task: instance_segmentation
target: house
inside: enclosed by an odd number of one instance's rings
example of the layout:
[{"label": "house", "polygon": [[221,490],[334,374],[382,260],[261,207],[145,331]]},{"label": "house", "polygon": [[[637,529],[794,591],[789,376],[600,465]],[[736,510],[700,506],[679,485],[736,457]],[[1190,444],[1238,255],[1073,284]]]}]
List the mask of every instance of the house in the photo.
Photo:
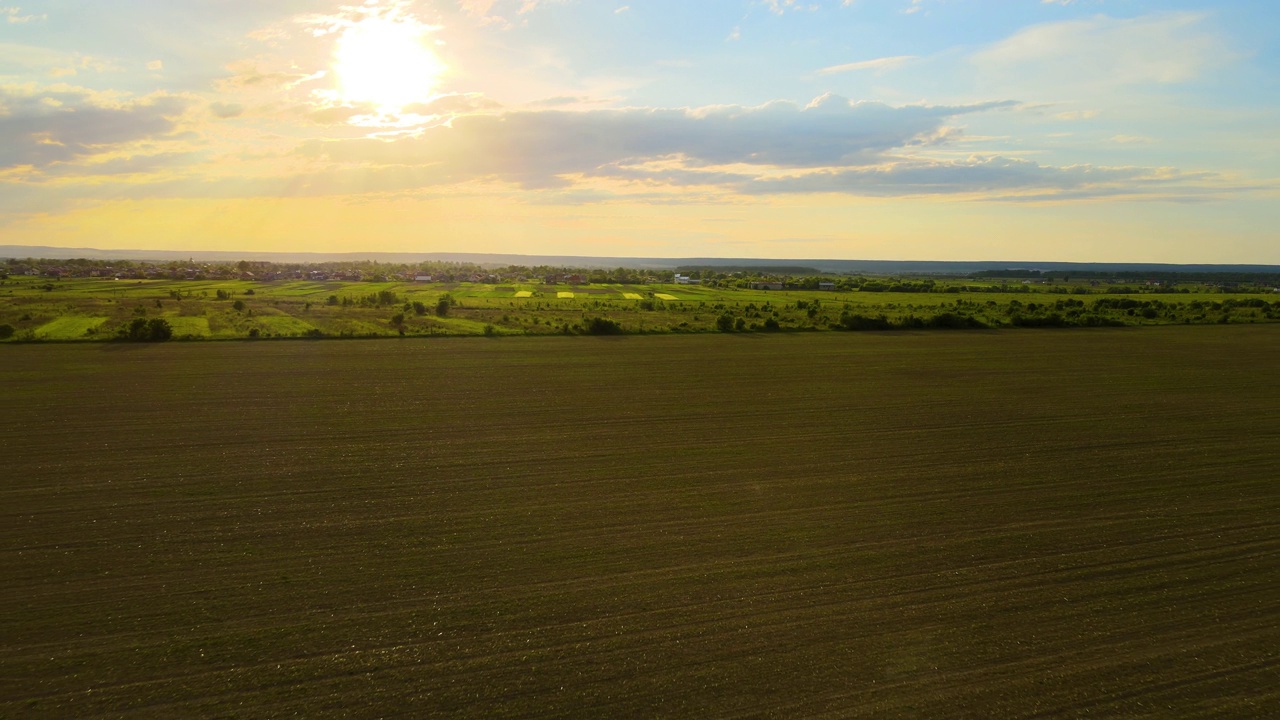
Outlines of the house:
[{"label": "house", "polygon": [[750,285],[751,289],[762,290],[783,290],[783,282],[767,281],[762,281],[760,282],[752,282]]},{"label": "house", "polygon": [[419,282],[428,283],[433,282],[433,276],[429,275],[414,275],[414,282]]},{"label": "house", "polygon": [[834,282],[821,282],[821,280],[818,284],[818,289],[821,291],[836,291],[836,286]]},{"label": "house", "polygon": [[676,273],[673,279],[675,284],[682,285],[694,285],[701,284],[701,279],[694,279],[688,276],[683,275]]}]

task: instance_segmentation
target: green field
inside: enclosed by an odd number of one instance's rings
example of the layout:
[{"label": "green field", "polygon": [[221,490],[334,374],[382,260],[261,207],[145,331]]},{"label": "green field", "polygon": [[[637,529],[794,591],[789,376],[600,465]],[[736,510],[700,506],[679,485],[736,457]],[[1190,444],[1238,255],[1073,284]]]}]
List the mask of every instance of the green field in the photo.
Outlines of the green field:
[{"label": "green field", "polygon": [[62,316],[44,324],[35,330],[35,337],[39,339],[59,340],[76,339],[82,339],[94,333],[98,327],[109,319],[104,317]]},{"label": "green field", "polygon": [[[87,278],[52,281],[38,276],[0,279],[0,342],[112,340],[137,319],[169,321],[176,339],[224,340],[253,338],[590,334],[595,320],[606,320],[624,334],[735,332],[751,333],[889,329],[1111,326],[1274,323],[1280,320],[1280,296],[1273,292],[1108,293],[1105,288],[1015,285],[1015,290],[994,292],[959,290],[985,286],[943,282],[937,292],[766,290],[688,285],[502,285],[477,283],[344,282],[213,280],[122,280]],[[442,299],[449,307],[443,316],[436,311]]]},{"label": "green field", "polygon": [[603,338],[443,338],[313,343],[19,344],[0,347],[3,572],[0,716],[7,717],[1139,717],[1264,717],[1280,704],[1280,412],[1280,324],[1038,332],[729,334]]}]

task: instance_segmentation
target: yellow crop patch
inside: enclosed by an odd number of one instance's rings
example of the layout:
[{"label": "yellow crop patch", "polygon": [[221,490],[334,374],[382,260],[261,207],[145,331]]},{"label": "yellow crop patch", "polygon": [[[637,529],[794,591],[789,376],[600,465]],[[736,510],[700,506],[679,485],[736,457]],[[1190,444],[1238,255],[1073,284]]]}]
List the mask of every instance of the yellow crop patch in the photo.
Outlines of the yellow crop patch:
[{"label": "yellow crop patch", "polygon": [[562,291],[557,293],[557,297],[561,299],[573,299],[576,295],[572,292]]},{"label": "yellow crop patch", "polygon": [[663,293],[655,293],[655,297],[662,300],[669,301],[675,301],[679,299],[675,296],[669,294]]},{"label": "yellow crop patch", "polygon": [[631,300],[642,300],[642,295],[635,293],[623,293],[625,298]]}]

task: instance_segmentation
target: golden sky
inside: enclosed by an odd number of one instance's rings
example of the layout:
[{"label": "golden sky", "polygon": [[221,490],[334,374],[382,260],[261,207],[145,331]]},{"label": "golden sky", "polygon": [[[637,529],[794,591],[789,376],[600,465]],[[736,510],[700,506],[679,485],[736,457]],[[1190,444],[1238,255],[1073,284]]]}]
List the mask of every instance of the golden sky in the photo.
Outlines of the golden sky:
[{"label": "golden sky", "polygon": [[1279,13],[1270,3],[904,0],[595,2],[588,0],[369,0],[361,4],[291,0],[284,2],[139,0],[128,3],[32,2],[0,8],[0,244],[119,249],[354,252],[479,252],[619,256],[1280,263]]}]

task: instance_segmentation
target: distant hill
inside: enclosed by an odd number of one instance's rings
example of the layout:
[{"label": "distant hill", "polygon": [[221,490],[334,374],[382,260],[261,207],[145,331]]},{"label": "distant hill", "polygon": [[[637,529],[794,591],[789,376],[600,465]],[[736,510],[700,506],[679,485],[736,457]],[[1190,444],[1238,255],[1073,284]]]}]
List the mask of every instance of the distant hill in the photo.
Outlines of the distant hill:
[{"label": "distant hill", "polygon": [[1175,273],[1227,273],[1280,274],[1280,265],[1129,263],[1091,263],[1036,261],[920,261],[751,258],[648,258],[465,253],[293,253],[218,251],[116,250],[0,245],[0,258],[84,259],[103,260],[232,262],[241,260],[286,263],[310,263],[364,261],[410,264],[427,261],[468,263],[496,267],[511,265],[595,268],[670,269],[760,270],[765,272],[779,268],[811,270],[818,273],[915,274],[949,274],[964,275],[984,271],[1017,269],[1075,273],[1084,275],[1129,272]]}]

